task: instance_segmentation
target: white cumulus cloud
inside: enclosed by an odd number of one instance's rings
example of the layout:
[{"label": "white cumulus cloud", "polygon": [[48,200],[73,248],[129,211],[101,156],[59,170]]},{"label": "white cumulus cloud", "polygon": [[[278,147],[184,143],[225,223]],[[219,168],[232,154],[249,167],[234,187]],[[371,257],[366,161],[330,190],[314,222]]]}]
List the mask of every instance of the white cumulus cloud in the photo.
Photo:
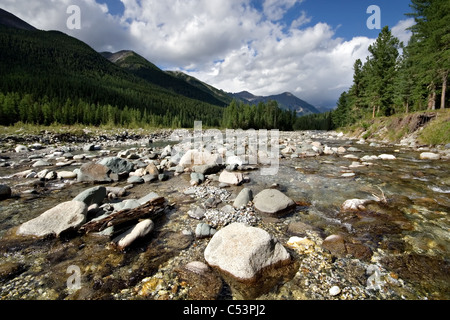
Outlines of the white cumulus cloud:
[{"label": "white cumulus cloud", "polygon": [[[364,37],[356,37],[348,41],[336,37],[333,28],[325,22],[309,26],[311,20],[306,12],[301,10],[288,26],[280,21],[287,12],[304,0],[265,0],[260,10],[256,9],[251,0],[195,0],[190,1],[174,0],[121,0],[126,11],[120,17],[109,14],[107,5],[98,4],[95,0],[2,0],[2,7],[38,28],[45,30],[60,30],[85,42],[98,51],[116,51],[126,49],[133,50],[164,69],[181,70],[225,91],[234,92],[246,90],[259,95],[276,94],[289,91],[313,104],[330,106],[334,104],[341,92],[348,89],[352,82],[354,60],[360,58],[363,62],[368,54],[367,48],[375,40]],[[69,5],[78,5],[81,10],[81,30],[68,30],[66,23],[69,16],[66,11]],[[407,20],[399,23],[392,31],[403,40],[409,35],[405,30],[411,23]]]}]

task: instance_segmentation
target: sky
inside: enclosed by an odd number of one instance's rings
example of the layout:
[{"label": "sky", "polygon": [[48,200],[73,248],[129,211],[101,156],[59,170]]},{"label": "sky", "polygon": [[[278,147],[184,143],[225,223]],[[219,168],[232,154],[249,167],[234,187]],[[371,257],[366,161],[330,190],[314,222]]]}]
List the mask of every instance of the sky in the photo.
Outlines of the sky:
[{"label": "sky", "polygon": [[[248,91],[256,95],[269,95],[289,92],[318,107],[333,107],[342,92],[348,90],[352,83],[354,62],[359,58],[364,62],[369,54],[368,48],[376,39],[381,30],[368,28],[379,17],[381,27],[389,26],[393,34],[406,44],[412,34],[407,29],[415,22],[404,14],[410,12],[410,0],[91,0],[0,0],[0,7],[10,12],[41,30],[58,30],[84,41],[97,51],[133,50],[164,70],[175,70],[182,71],[220,89],[229,92]],[[74,5],[79,8],[79,16],[67,8]],[[379,15],[368,8],[373,5],[379,7]],[[79,29],[69,23],[79,19]]]}]

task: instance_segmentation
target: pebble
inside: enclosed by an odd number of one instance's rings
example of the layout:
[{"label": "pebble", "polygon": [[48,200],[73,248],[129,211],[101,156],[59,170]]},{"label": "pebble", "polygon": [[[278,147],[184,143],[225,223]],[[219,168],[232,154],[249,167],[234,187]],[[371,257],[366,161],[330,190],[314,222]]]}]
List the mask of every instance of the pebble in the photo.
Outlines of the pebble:
[{"label": "pebble", "polygon": [[337,286],[334,286],[330,288],[329,292],[330,296],[336,296],[340,294],[341,293],[341,289]]}]

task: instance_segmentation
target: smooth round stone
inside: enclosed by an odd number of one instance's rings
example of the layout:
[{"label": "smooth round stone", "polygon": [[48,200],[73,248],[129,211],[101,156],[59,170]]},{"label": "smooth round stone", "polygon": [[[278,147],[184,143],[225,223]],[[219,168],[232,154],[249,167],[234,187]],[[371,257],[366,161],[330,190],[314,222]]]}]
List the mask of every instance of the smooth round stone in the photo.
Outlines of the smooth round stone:
[{"label": "smooth round stone", "polygon": [[330,288],[329,291],[330,296],[336,296],[340,294],[341,293],[341,289],[337,286],[334,286]]}]

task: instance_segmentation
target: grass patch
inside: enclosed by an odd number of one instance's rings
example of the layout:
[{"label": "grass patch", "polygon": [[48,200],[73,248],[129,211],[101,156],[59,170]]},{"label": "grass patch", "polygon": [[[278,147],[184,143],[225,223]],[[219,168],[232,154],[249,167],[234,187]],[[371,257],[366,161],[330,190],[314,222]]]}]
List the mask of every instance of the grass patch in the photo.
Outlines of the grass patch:
[{"label": "grass patch", "polygon": [[444,145],[450,143],[450,113],[442,113],[438,115],[437,119],[431,122],[423,129],[418,138],[420,143],[431,145]]}]

